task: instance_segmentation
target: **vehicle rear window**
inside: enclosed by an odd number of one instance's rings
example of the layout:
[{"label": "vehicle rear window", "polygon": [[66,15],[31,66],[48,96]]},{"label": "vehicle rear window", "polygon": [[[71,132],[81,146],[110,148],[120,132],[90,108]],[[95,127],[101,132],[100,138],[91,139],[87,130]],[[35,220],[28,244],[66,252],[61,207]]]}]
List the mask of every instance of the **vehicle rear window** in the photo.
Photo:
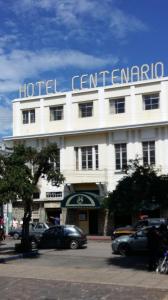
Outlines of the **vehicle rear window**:
[{"label": "vehicle rear window", "polygon": [[76,229],[73,227],[66,227],[68,228],[64,228],[65,233],[76,233]]},{"label": "vehicle rear window", "polygon": [[75,226],[71,226],[73,227],[65,227],[64,229],[65,233],[76,233],[77,232],[81,234],[82,233],[84,232],[79,228]]}]

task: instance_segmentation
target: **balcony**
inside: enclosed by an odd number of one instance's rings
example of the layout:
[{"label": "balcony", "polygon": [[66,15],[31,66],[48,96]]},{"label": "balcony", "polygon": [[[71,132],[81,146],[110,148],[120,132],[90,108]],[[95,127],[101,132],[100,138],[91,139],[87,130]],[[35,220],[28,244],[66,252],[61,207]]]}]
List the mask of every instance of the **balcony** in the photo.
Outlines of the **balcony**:
[{"label": "balcony", "polygon": [[75,171],[69,170],[62,170],[63,175],[65,176],[66,182],[73,184],[82,183],[92,183],[103,182],[107,182],[107,169],[103,169],[105,170],[73,170]]}]

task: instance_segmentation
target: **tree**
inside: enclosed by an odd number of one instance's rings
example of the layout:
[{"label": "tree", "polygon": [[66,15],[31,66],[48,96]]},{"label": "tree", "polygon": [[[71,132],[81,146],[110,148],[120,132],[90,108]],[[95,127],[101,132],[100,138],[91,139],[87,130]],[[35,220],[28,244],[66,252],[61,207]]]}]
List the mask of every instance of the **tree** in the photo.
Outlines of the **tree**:
[{"label": "tree", "polygon": [[21,199],[23,203],[24,209],[23,223],[21,244],[23,249],[26,250],[29,248],[29,223],[31,219],[32,206],[33,198],[33,194],[37,189],[38,183],[40,178],[45,178],[47,181],[54,180],[57,187],[64,182],[64,176],[60,173],[59,166],[59,150],[56,144],[49,144],[47,147],[43,148],[39,151],[31,147],[26,147],[22,145],[15,146],[12,153],[7,155],[0,155],[0,202],[5,203],[11,201],[15,201]]},{"label": "tree", "polygon": [[134,160],[130,160],[128,165],[125,171],[125,175],[118,183],[115,190],[109,193],[106,199],[106,206],[111,211],[115,212],[119,214],[126,214],[137,213],[138,211],[151,209],[154,208],[168,207],[168,176],[162,175],[158,175],[159,171],[153,168],[155,167],[148,165],[143,166],[138,158]]}]

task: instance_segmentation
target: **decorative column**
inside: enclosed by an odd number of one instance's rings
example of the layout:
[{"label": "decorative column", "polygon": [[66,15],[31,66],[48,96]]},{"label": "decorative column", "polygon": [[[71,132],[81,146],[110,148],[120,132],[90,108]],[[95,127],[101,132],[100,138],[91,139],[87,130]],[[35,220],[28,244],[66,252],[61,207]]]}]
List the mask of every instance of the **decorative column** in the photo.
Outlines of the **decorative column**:
[{"label": "decorative column", "polygon": [[136,123],[136,101],[135,90],[135,86],[131,86],[130,88],[131,100],[130,105],[130,109],[131,123],[134,124]]},{"label": "decorative column", "polygon": [[65,122],[66,122],[65,126],[65,130],[69,131],[72,130],[73,130],[73,118],[72,103],[72,96],[71,92],[67,92],[66,95],[66,99],[65,114]]},{"label": "decorative column", "polygon": [[66,224],[67,218],[67,208],[62,208],[62,212],[60,216],[60,223],[61,225],[64,224],[62,225]]},{"label": "decorative column", "polygon": [[45,123],[44,108],[44,99],[40,99],[40,133],[44,133],[45,131],[45,127],[44,129]]},{"label": "decorative column", "polygon": [[98,94],[98,98],[99,102],[98,100],[99,108],[99,128],[104,127],[105,125],[105,112],[104,97],[104,88],[100,88],[102,89],[99,89]]}]

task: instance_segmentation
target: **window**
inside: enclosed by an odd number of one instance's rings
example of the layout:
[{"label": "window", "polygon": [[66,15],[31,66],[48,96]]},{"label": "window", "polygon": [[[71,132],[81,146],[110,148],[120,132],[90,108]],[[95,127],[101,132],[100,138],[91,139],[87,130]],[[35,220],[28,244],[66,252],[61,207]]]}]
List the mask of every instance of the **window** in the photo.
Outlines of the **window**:
[{"label": "window", "polygon": [[75,148],[76,164],[76,170],[92,170],[99,169],[99,162],[98,151],[98,147],[97,145],[95,146],[88,146],[79,148],[77,147]]},{"label": "window", "polygon": [[86,102],[88,103],[83,103],[79,104],[79,117],[83,118],[86,117],[91,117],[93,114],[93,102]]},{"label": "window", "polygon": [[92,169],[93,167],[92,151],[92,147],[83,147],[81,148],[82,162],[82,169]]},{"label": "window", "polygon": [[153,94],[145,95],[143,97],[144,109],[147,110],[158,109],[159,107],[159,93],[155,93],[157,94]]},{"label": "window", "polygon": [[39,199],[40,197],[40,193],[38,192],[34,192],[33,195],[33,199]]},{"label": "window", "polygon": [[95,151],[96,165],[96,169],[100,168],[99,167],[98,153],[98,146],[95,146]]},{"label": "window", "polygon": [[54,157],[52,158],[54,159],[50,158],[50,164],[53,164],[54,170],[56,170],[60,171],[60,149],[57,149],[57,150]]},{"label": "window", "polygon": [[126,143],[122,143],[120,144],[115,144],[115,158],[116,166],[116,170],[123,170],[127,165],[127,152]]},{"label": "window", "polygon": [[50,121],[61,120],[63,119],[63,107],[62,105],[58,105],[60,106],[50,107]]},{"label": "window", "polygon": [[24,124],[35,123],[35,110],[34,109],[32,110],[28,110],[22,111],[23,123]]},{"label": "window", "polygon": [[87,221],[87,211],[80,211],[79,214],[79,221]]},{"label": "window", "polygon": [[146,165],[151,165],[153,164],[154,166],[155,162],[155,142],[153,141],[148,141],[146,142],[142,142],[143,154],[143,164]]},{"label": "window", "polygon": [[62,198],[62,192],[46,192],[46,197],[49,198]]},{"label": "window", "polygon": [[124,113],[125,111],[125,98],[119,98],[117,99],[110,99],[109,103],[110,105],[110,113],[115,114]]}]

